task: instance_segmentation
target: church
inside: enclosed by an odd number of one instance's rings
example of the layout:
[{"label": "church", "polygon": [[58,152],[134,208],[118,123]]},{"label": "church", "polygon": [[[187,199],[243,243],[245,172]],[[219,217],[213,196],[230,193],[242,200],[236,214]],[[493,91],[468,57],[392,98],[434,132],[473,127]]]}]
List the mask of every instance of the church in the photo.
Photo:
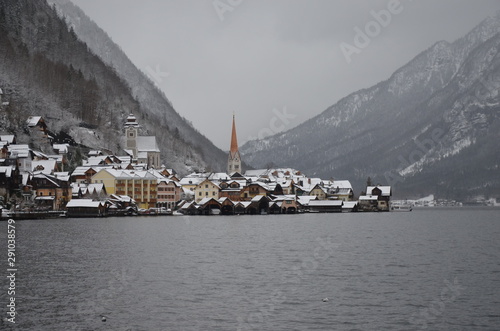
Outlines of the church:
[{"label": "church", "polygon": [[241,173],[241,159],[238,146],[236,130],[235,121],[235,116],[233,115],[232,129],[230,149],[228,157],[227,172],[230,175],[236,172]]},{"label": "church", "polygon": [[138,131],[139,125],[136,118],[132,113],[127,118],[124,125],[125,131],[125,135],[126,145],[125,152],[133,158],[134,162],[146,164],[148,168],[152,168],[159,169],[161,166],[160,153],[155,136],[139,136]]}]

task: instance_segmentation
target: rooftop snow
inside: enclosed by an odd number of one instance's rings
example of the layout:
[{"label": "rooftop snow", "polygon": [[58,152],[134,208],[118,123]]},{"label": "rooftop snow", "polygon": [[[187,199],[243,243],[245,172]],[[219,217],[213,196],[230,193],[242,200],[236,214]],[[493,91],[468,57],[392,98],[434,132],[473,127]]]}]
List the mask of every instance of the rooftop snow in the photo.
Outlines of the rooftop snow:
[{"label": "rooftop snow", "polygon": [[40,116],[31,116],[27,119],[26,123],[28,127],[32,127],[37,125],[42,117]]},{"label": "rooftop snow", "polygon": [[137,150],[141,152],[160,152],[160,151],[157,145],[156,138],[155,136],[140,136],[138,137],[137,138]]}]

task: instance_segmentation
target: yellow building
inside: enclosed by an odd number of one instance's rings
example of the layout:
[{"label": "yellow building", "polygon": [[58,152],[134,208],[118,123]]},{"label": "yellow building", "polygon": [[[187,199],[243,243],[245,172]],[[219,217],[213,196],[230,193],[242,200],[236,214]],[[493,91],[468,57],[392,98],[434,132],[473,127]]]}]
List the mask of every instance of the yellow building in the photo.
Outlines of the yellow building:
[{"label": "yellow building", "polygon": [[315,196],[319,199],[317,200],[325,200],[327,196],[325,191],[324,188],[318,184],[314,186],[314,187],[309,193],[310,196]]},{"label": "yellow building", "polygon": [[115,194],[116,192],[116,177],[118,174],[117,170],[111,169],[103,169],[95,173],[91,178],[91,183],[100,183],[104,184],[107,193],[110,194]]},{"label": "yellow building", "polygon": [[92,177],[92,183],[103,183],[108,194],[124,195],[130,197],[135,200],[139,208],[147,209],[148,208],[156,207],[157,197],[157,177],[149,171],[124,170],[106,169],[102,169]]},{"label": "yellow building", "polygon": [[194,196],[195,200],[197,203],[203,199],[204,198],[210,198],[219,199],[219,194],[220,188],[218,185],[207,179],[203,181],[194,188]]}]

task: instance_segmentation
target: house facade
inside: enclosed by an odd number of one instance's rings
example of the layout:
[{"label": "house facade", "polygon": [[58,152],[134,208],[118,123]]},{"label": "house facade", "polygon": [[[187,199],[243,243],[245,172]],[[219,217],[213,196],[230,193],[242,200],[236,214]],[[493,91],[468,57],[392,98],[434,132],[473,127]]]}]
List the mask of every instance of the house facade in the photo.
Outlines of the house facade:
[{"label": "house facade", "polygon": [[40,206],[44,206],[52,210],[62,210],[66,207],[67,202],[71,200],[72,192],[69,181],[60,179],[54,176],[42,173],[36,173],[31,180],[33,188],[36,193],[35,202]]},{"label": "house facade", "polygon": [[182,193],[183,191],[181,185],[177,182],[172,180],[166,179],[158,179],[157,182],[157,207],[164,207],[173,210],[176,206],[176,205],[181,199]]},{"label": "house facade", "polygon": [[211,181],[207,179],[205,179],[194,188],[194,198],[196,203],[200,202],[202,199],[207,198],[213,198],[217,200],[219,199],[219,194],[220,188],[218,185]]}]

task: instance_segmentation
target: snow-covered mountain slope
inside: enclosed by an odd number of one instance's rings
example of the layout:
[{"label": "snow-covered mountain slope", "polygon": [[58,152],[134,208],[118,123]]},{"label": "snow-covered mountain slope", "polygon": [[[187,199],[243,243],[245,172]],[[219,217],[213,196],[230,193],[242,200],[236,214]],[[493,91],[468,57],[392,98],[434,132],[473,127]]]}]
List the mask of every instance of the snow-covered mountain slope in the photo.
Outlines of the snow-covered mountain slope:
[{"label": "snow-covered mountain slope", "polygon": [[396,192],[402,195],[433,193],[454,197],[471,194],[494,194],[500,192],[499,149],[492,141],[498,140],[499,105],[498,86],[500,82],[498,63],[500,17],[492,17],[484,21],[464,37],[452,43],[438,42],[398,70],[387,80],[349,95],[317,116],[293,129],[262,140],[248,142],[241,149],[243,156],[251,165],[259,167],[271,162],[278,165],[286,165],[300,169],[307,173],[326,177],[349,178],[356,183],[359,191],[368,176],[381,183],[393,184]]}]

